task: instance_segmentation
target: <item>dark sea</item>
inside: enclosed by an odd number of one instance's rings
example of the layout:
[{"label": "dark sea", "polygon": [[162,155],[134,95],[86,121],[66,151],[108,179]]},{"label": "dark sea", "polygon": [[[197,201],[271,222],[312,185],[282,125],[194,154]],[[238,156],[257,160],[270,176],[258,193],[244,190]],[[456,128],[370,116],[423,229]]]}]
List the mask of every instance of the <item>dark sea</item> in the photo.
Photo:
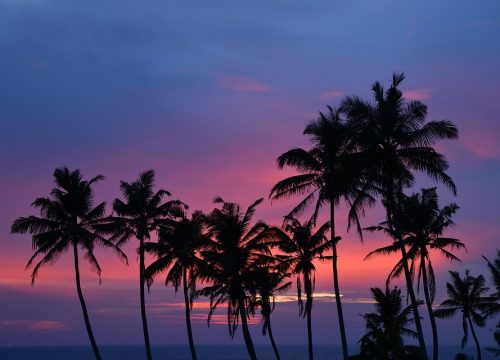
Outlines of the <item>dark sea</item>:
[{"label": "dark sea", "polygon": [[[86,346],[42,346],[20,347],[0,347],[0,360],[94,360],[93,354],[90,347]],[[197,345],[197,351],[199,360],[247,360],[248,356],[244,345]],[[103,360],[140,360],[145,359],[144,347],[136,345],[112,346],[100,346]],[[153,359],[186,360],[191,360],[189,349],[186,345],[164,345],[153,347]],[[298,360],[307,359],[307,345],[283,345],[279,347],[282,360]],[[315,360],[333,360],[341,358],[341,346],[321,345],[315,345]],[[256,345],[258,359],[265,360],[275,360],[270,346],[262,345]],[[456,353],[461,350],[457,347],[449,347],[443,346],[439,359],[446,360],[453,360]],[[494,359],[491,354],[484,350],[482,359]],[[467,348],[463,351],[474,356],[474,348]],[[354,347],[352,353],[357,352]]]}]

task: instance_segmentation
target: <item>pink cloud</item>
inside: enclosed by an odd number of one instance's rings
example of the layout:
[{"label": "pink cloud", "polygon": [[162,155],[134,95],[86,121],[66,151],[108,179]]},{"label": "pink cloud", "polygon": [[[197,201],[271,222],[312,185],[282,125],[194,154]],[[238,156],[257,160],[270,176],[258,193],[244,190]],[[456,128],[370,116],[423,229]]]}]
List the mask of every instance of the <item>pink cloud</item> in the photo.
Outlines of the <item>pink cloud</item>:
[{"label": "pink cloud", "polygon": [[416,89],[404,91],[403,95],[406,99],[411,100],[425,100],[431,98],[431,95],[433,90],[429,88],[419,88],[421,89]]},{"label": "pink cloud", "polygon": [[40,320],[18,320],[10,321],[1,321],[0,324],[1,326],[10,327],[23,328],[31,330],[39,330],[43,331],[48,330],[62,330],[67,328],[66,324],[58,321]]},{"label": "pink cloud", "polygon": [[465,147],[475,155],[480,158],[500,158],[500,141],[496,133],[492,132],[476,130],[470,130],[463,132],[463,136],[461,136],[460,141]]},{"label": "pink cloud", "polygon": [[228,74],[221,74],[217,76],[217,83],[222,87],[232,90],[242,92],[268,92],[272,90],[269,85],[260,82],[252,78],[243,76]]},{"label": "pink cloud", "polygon": [[344,96],[346,94],[342,91],[337,89],[331,89],[320,94],[320,99],[325,100],[329,100],[338,97]]}]

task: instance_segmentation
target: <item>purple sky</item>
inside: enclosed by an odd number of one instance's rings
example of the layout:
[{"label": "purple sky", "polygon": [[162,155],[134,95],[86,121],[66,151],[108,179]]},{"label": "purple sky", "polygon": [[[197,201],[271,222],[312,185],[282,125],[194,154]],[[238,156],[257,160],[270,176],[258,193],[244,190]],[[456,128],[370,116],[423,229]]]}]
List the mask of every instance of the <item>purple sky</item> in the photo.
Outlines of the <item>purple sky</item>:
[{"label": "purple sky", "polygon": [[[196,209],[211,210],[214,195],[245,205],[262,196],[266,198],[272,185],[287,174],[276,169],[275,157],[294,146],[308,146],[302,132],[304,125],[328,104],[336,105],[345,93],[369,97],[371,84],[377,79],[387,84],[394,70],[408,74],[404,87],[407,97],[424,101],[429,107],[429,119],[451,119],[459,126],[461,140],[438,147],[448,157],[459,192],[456,199],[440,187],[442,203],[456,201],[461,207],[451,234],[463,240],[470,251],[460,254],[464,261],[451,269],[471,268],[473,274],[487,273],[481,254],[493,257],[500,240],[499,192],[500,164],[500,91],[500,4],[496,1],[421,1],[413,3],[394,1],[283,1],[255,2],[215,1],[194,3],[183,1],[98,1],[74,2],[26,0],[0,0],[0,152],[2,200],[0,210],[0,345],[59,344],[88,343],[74,287],[70,257],[42,270],[35,288],[23,268],[32,251],[29,237],[9,234],[10,223],[18,216],[32,214],[29,203],[50,191],[52,169],[64,165],[81,168],[87,177],[103,174],[107,179],[96,187],[100,199],[110,201],[119,195],[118,180],[133,180],[141,170],[155,168],[159,184]],[[134,243],[125,247],[131,263],[128,269],[109,253],[97,252],[103,268],[102,286],[83,264],[86,296],[98,343],[141,343]],[[362,245],[354,234],[344,235],[340,247],[341,284],[351,343],[357,342],[364,329],[359,314],[373,309],[366,301],[370,286],[382,286],[394,259],[362,260],[368,252],[388,241],[380,236],[368,236]],[[148,300],[153,343],[186,343],[180,294],[176,298],[157,281]],[[279,343],[305,343],[305,322],[299,318],[295,301],[277,304],[275,333]],[[315,302],[313,317],[316,343],[339,343],[334,305],[326,295]],[[198,343],[222,343],[230,341],[224,324],[207,329],[202,302],[195,311],[195,338]],[[255,217],[277,224],[295,202],[264,202]],[[457,344],[461,339],[459,318],[439,322],[444,344]],[[329,264],[318,266],[317,291],[331,293],[331,272]],[[449,264],[435,257],[439,290],[436,302],[441,302]],[[368,212],[364,225],[372,225],[384,219],[379,207]],[[484,344],[492,343],[491,323],[479,333]],[[255,342],[268,342],[254,325]],[[421,180],[416,189],[430,184]]]}]

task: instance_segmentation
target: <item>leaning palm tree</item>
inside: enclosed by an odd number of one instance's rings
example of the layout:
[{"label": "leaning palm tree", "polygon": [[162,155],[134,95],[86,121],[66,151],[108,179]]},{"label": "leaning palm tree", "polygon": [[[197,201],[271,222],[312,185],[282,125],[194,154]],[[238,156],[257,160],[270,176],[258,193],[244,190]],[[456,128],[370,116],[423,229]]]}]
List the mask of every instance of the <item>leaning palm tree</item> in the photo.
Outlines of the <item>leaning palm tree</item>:
[{"label": "leaning palm tree", "polygon": [[403,303],[401,295],[401,290],[397,288],[391,289],[387,287],[384,291],[379,288],[370,288],[375,301],[376,313],[368,313],[363,316],[366,322],[366,327],[367,333],[360,339],[361,347],[361,359],[383,360],[410,359],[413,348],[404,344],[404,336],[416,337],[417,333],[407,327],[415,320],[410,315],[412,311],[411,306],[403,307]]},{"label": "leaning palm tree", "polygon": [[[299,309],[299,314],[307,319],[308,347],[309,359],[313,360],[312,321],[313,294],[315,285],[315,267],[313,262],[316,260],[326,260],[331,258],[323,254],[332,248],[333,242],[329,241],[326,235],[331,227],[328,221],[315,230],[315,221],[311,219],[302,224],[296,218],[290,217],[285,218],[284,233],[275,228],[271,229],[272,236],[276,239],[281,239],[277,243],[278,247],[285,255],[278,255],[282,262],[286,265],[289,272],[293,275],[297,276],[297,289]],[[303,302],[302,295],[304,289],[306,297],[305,307]],[[335,242],[341,239],[336,238]]]},{"label": "leaning palm tree", "polygon": [[190,220],[183,210],[177,214],[180,219],[167,222],[160,227],[158,242],[148,242],[144,243],[144,250],[149,253],[155,256],[156,260],[145,269],[145,277],[150,288],[154,277],[167,270],[165,285],[172,284],[176,293],[182,283],[185,307],[185,314],[188,337],[192,359],[197,359],[194,343],[191,324],[190,315],[196,290],[196,282],[199,272],[200,264],[202,260],[199,253],[209,245],[209,240],[203,231],[203,214],[200,212],[194,212]]},{"label": "leaning palm tree", "polygon": [[[418,291],[421,283],[424,291],[425,299],[432,330],[433,342],[433,359],[437,360],[439,351],[437,328],[432,307],[435,295],[435,276],[430,256],[432,249],[451,261],[461,261],[452,251],[459,249],[465,249],[465,245],[458,239],[443,236],[444,231],[455,224],[451,218],[458,208],[456,204],[452,203],[439,209],[438,196],[435,188],[429,189],[422,189],[421,193],[403,197],[400,205],[402,210],[400,223],[400,229],[403,241],[408,248],[407,252],[408,258],[411,262],[410,271],[413,276],[416,267],[418,269],[417,288]],[[385,255],[399,252],[399,246],[396,242],[390,245],[375,250],[369,253],[365,259],[378,255]],[[377,226],[366,229],[370,231],[383,231],[397,241],[396,232],[385,222]],[[388,277],[388,284],[391,279],[399,277],[403,271],[402,258],[394,267]]]},{"label": "leaning palm tree", "polygon": [[288,165],[300,173],[277,182],[272,189],[270,195],[271,199],[291,198],[300,195],[307,195],[292,210],[287,216],[294,217],[301,213],[310,205],[315,203],[312,219],[315,221],[321,208],[325,205],[329,204],[330,222],[330,238],[332,242],[332,260],[334,287],[339,325],[344,359],[348,359],[348,349],[341,300],[338,271],[337,267],[338,259],[337,245],[335,227],[335,209],[343,198],[350,208],[348,220],[348,228],[355,222],[360,235],[361,231],[358,215],[363,213],[363,208],[374,203],[374,199],[370,194],[371,187],[369,183],[364,182],[363,171],[357,151],[359,145],[354,141],[355,137],[352,130],[341,117],[339,110],[329,107],[329,111],[326,115],[321,112],[318,119],[309,123],[304,130],[304,134],[309,136],[312,144],[312,149],[308,150],[297,148],[289,150],[278,157],[277,162],[280,169]]},{"label": "leaning palm tree", "polygon": [[81,306],[87,331],[96,359],[102,359],[93,334],[80,282],[79,253],[79,248],[83,251],[84,257],[91,265],[91,270],[95,271],[100,278],[101,268],[94,254],[94,249],[97,244],[111,249],[125,262],[128,262],[125,254],[112,242],[96,233],[95,228],[105,217],[105,202],[94,206],[94,195],[93,184],[104,177],[99,175],[89,180],[83,180],[79,170],[70,171],[67,167],[54,170],[54,178],[55,186],[48,197],[38,198],[31,205],[40,209],[40,216],[21,217],[15,220],[11,228],[12,233],[31,233],[33,245],[35,252],[28,262],[26,268],[33,268],[31,276],[33,285],[40,269],[43,265],[55,263],[64,252],[72,249],[77,293]]},{"label": "leaning palm tree", "polygon": [[458,130],[451,121],[446,120],[426,122],[427,107],[419,101],[409,101],[405,99],[399,86],[405,78],[404,74],[394,74],[391,86],[386,91],[378,81],[372,86],[375,103],[366,101],[356,96],[348,97],[342,102],[341,109],[358,135],[358,144],[363,145],[364,163],[368,167],[372,184],[379,189],[385,207],[388,224],[394,229],[402,257],[402,262],[407,290],[410,297],[420,346],[424,354],[426,354],[425,343],[416,298],[413,288],[406,250],[399,229],[397,218],[404,187],[411,187],[414,182],[414,172],[421,172],[442,183],[455,193],[456,189],[452,180],[446,173],[448,163],[444,156],[436,151],[433,147],[439,140],[458,138]]},{"label": "leaning palm tree", "polygon": [[268,334],[276,359],[280,360],[279,352],[273,335],[271,323],[271,315],[275,307],[275,297],[280,294],[285,292],[291,287],[291,282],[285,281],[290,275],[282,265],[282,263],[274,264],[268,264],[266,259],[266,264],[258,264],[253,270],[252,292],[254,293],[250,309],[253,314],[255,308],[260,308],[263,322],[262,333],[264,336]]},{"label": "leaning palm tree", "polygon": [[171,195],[168,191],[161,189],[155,192],[154,189],[154,170],[149,170],[140,174],[138,179],[132,182],[121,181],[120,189],[125,200],[115,199],[113,203],[113,208],[116,215],[109,217],[107,223],[100,227],[100,232],[113,235],[111,238],[119,247],[133,237],[139,240],[139,249],[138,247],[139,261],[140,303],[144,338],[147,358],[151,360],[152,356],[147,323],[145,300],[145,258],[144,243],[150,239],[151,233],[157,232],[163,221],[171,214],[172,210],[183,205],[179,201],[175,200],[164,202],[163,197]]},{"label": "leaning palm tree", "polygon": [[256,354],[248,324],[253,276],[252,270],[256,264],[262,264],[273,260],[270,248],[270,238],[265,234],[268,227],[264,222],[258,222],[251,227],[251,221],[257,207],[264,199],[256,200],[243,214],[238,204],[226,202],[218,196],[214,203],[220,203],[223,207],[214,209],[206,218],[207,233],[212,239],[210,247],[201,253],[205,263],[202,269],[202,280],[209,281],[213,284],[206,287],[199,293],[210,298],[210,309],[208,319],[209,325],[213,313],[220,304],[227,303],[227,317],[230,336],[234,336],[236,328],[241,320],[244,339],[251,360],[256,360]]},{"label": "leaning palm tree", "polygon": [[483,296],[489,289],[485,284],[484,276],[480,275],[476,277],[470,275],[467,269],[463,278],[461,278],[458,272],[450,271],[452,283],[447,283],[447,291],[448,299],[441,303],[438,310],[435,310],[435,316],[439,318],[448,318],[454,316],[459,310],[462,314],[462,320],[464,335],[461,343],[462,349],[468,341],[468,330],[470,329],[476,346],[477,354],[477,359],[481,360],[481,351],[478,339],[474,329],[474,324],[480,327],[485,327],[487,316],[496,305],[494,297],[487,296]]}]

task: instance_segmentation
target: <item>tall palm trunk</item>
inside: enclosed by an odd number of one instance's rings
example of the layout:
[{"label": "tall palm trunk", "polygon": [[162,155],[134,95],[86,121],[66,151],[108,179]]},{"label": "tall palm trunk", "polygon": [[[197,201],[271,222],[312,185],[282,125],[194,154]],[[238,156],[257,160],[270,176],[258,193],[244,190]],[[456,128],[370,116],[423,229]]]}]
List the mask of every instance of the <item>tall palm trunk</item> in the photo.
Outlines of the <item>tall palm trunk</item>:
[{"label": "tall palm trunk", "polygon": [[78,256],[78,252],[77,243],[73,242],[74,257],[75,275],[77,291],[82,310],[87,331],[96,360],[100,360],[102,359],[97,345],[93,334],[89,318],[85,301],[83,295],[80,282],[79,261]]},{"label": "tall palm trunk", "polygon": [[152,356],[150,343],[148,329],[146,313],[145,302],[145,275],[144,277],[145,269],[144,241],[144,239],[142,236],[139,238],[140,242],[139,252],[140,260],[140,301],[143,330],[147,359],[152,360]]},{"label": "tall palm trunk", "polygon": [[425,264],[425,258],[422,254],[421,259],[421,264],[420,262],[423,283],[424,291],[425,298],[429,317],[432,329],[433,343],[433,360],[438,360],[439,354],[438,334],[437,329],[435,318],[433,313],[432,304],[431,298],[428,286],[427,271]]},{"label": "tall palm trunk", "polygon": [[271,323],[270,314],[266,317],[267,328],[271,344],[273,348],[273,350],[275,354],[276,360],[280,360],[280,357],[277,346],[275,342],[274,337],[272,331]]},{"label": "tall palm trunk", "polygon": [[475,342],[477,353],[477,360],[481,360],[481,351],[478,339],[475,332],[470,316],[467,316],[467,319],[470,326],[473,337],[473,338]]},{"label": "tall palm trunk", "polygon": [[313,300],[312,293],[312,286],[310,277],[308,272],[304,272],[304,280],[306,291],[306,307],[305,309],[307,321],[308,347],[309,360],[313,360],[314,354],[313,350],[312,329],[312,304]]},{"label": "tall palm trunk", "polygon": [[197,359],[196,351],[195,349],[192,331],[190,317],[190,301],[188,296],[187,275],[187,271],[185,267],[183,267],[183,287],[185,307],[185,312],[186,322],[188,337],[192,359],[195,360]]},{"label": "tall palm trunk", "polygon": [[338,270],[337,266],[338,256],[336,243],[335,222],[335,207],[333,201],[331,201],[330,206],[330,224],[332,247],[332,253],[333,275],[335,296],[338,316],[341,339],[342,344],[343,356],[345,360],[348,358],[348,351],[345,328],[343,313],[340,294],[338,275]]},{"label": "tall palm trunk", "polygon": [[[402,263],[404,271],[406,286],[408,294],[409,295],[417,333],[420,348],[424,358],[424,360],[428,359],[423,331],[420,317],[418,309],[418,305],[413,287],[411,274],[409,269],[407,252],[397,225],[394,224],[395,220],[394,215],[396,208],[396,204],[394,192],[394,188],[392,180],[388,181],[386,198],[387,202],[386,209],[389,224],[395,232],[396,236],[396,241],[400,249],[402,257]],[[401,188],[398,193],[402,193]]]},{"label": "tall palm trunk", "polygon": [[255,360],[257,359],[255,350],[249,329],[247,319],[247,314],[245,304],[244,295],[240,294],[238,298],[239,308],[242,325],[242,329],[246,347],[249,354],[251,360]]}]

